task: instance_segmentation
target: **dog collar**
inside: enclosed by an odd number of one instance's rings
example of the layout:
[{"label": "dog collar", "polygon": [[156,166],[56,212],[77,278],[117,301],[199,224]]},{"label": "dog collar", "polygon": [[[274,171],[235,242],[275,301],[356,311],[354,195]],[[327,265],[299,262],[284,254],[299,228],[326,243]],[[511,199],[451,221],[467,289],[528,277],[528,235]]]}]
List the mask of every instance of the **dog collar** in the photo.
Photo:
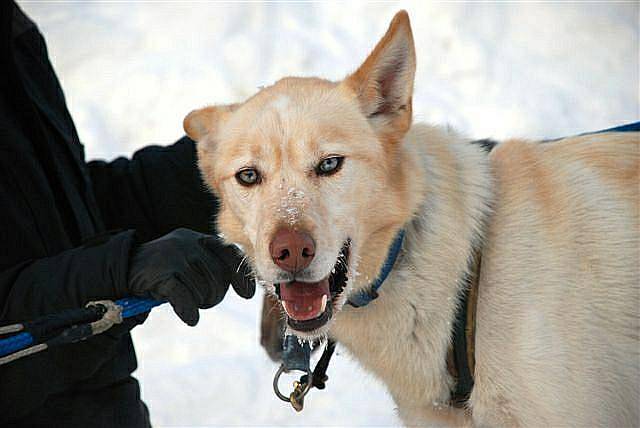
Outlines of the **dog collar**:
[{"label": "dog collar", "polygon": [[359,291],[348,299],[347,303],[356,308],[365,306],[378,297],[378,291],[388,276],[392,269],[401,250],[405,234],[404,230],[402,228],[397,234],[390,248],[385,261],[377,278],[371,285],[369,289]]}]

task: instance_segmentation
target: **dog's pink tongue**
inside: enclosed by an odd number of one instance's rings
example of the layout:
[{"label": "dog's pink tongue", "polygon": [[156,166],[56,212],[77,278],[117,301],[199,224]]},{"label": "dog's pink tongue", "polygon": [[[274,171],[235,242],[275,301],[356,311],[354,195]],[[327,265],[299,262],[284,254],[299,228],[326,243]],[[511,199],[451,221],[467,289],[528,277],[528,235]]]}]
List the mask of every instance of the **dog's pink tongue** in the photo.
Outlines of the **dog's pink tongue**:
[{"label": "dog's pink tongue", "polygon": [[287,284],[280,285],[280,296],[285,310],[290,317],[296,320],[301,321],[307,320],[319,317],[325,310],[327,302],[330,301],[330,290],[328,279],[315,283],[292,282]]}]

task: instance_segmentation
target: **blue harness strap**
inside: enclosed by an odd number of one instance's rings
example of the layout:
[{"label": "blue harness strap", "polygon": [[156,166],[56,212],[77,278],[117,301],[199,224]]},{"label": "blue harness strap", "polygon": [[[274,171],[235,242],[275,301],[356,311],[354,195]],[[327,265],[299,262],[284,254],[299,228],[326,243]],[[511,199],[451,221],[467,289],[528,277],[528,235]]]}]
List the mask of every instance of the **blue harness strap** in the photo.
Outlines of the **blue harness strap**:
[{"label": "blue harness strap", "polygon": [[628,124],[627,124],[611,128],[604,130],[593,132],[588,133],[584,134],[579,134],[581,135],[585,135],[602,133],[611,132],[640,132],[640,122],[636,122]]},{"label": "blue harness strap", "polygon": [[[631,123],[610,128],[603,130],[595,131],[591,131],[575,135],[576,136],[583,136],[599,134],[604,133],[613,133],[636,132],[640,132],[640,122]],[[541,142],[545,143],[554,142],[558,141],[563,140],[568,137],[561,137],[557,138],[546,139]]]},{"label": "blue harness strap", "polygon": [[357,293],[349,297],[349,299],[347,303],[356,308],[365,306],[378,297],[378,291],[392,270],[403,244],[405,232],[402,228],[395,237],[379,274],[368,290],[361,290]]}]

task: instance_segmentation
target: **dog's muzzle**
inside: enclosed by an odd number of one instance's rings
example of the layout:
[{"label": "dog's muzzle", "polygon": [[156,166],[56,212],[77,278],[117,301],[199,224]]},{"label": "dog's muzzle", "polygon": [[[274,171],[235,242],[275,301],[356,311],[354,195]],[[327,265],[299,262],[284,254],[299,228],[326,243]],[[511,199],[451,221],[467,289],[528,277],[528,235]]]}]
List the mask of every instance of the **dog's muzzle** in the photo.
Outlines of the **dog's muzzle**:
[{"label": "dog's muzzle", "polygon": [[313,283],[296,281],[285,283],[275,284],[276,292],[284,310],[287,316],[287,323],[294,330],[308,332],[315,330],[325,325],[332,317],[335,303],[345,288],[348,278],[348,267],[350,244],[348,239],[343,245],[332,272],[329,276],[318,282]]}]

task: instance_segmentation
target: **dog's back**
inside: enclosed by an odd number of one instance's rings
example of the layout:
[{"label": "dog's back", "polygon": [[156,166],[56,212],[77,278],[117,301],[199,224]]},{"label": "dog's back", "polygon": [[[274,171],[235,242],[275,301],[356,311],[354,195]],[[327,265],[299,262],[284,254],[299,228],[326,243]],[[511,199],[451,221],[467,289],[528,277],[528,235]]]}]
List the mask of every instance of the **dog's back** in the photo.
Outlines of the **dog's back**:
[{"label": "dog's back", "polygon": [[472,396],[474,420],[490,423],[532,426],[557,426],[569,423],[575,426],[636,426],[640,425],[639,406],[640,355],[639,351],[640,253],[639,230],[639,169],[640,147],[638,133],[607,133],[572,138],[546,143],[508,141],[496,147],[490,155],[496,186],[495,203],[484,246],[479,289],[476,346],[476,385]]}]

